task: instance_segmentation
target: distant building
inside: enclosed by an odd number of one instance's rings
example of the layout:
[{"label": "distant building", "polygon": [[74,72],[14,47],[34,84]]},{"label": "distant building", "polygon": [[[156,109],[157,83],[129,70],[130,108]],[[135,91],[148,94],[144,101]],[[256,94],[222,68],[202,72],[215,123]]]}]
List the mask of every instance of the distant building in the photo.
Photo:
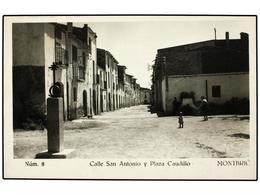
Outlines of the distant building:
[{"label": "distant building", "polygon": [[157,50],[157,56],[153,70],[152,101],[157,110],[161,110],[165,113],[169,114],[173,112],[173,101],[175,96],[182,103],[182,94],[192,94],[194,101],[199,101],[201,96],[205,96],[209,102],[218,103],[223,103],[229,100],[233,97],[242,98],[249,98],[249,62],[248,39],[248,33],[240,33],[240,39],[229,39],[229,34],[227,31],[225,40],[212,40],[161,49]]},{"label": "distant building", "polygon": [[151,104],[151,90],[147,88],[140,88],[140,104]]},{"label": "distant building", "polygon": [[125,74],[126,66],[120,65],[117,66],[118,72],[118,90],[119,108],[125,107],[126,106],[125,99],[125,82],[126,76]]},{"label": "distant building", "polygon": [[118,97],[117,96],[117,92],[116,87],[118,83],[117,68],[118,62],[109,51],[102,49],[98,48],[97,50],[97,54],[98,66],[104,70],[105,70],[104,86],[105,85],[103,92],[104,101],[103,102],[103,107],[106,108],[104,111],[110,111],[114,110],[118,108],[117,102]]},{"label": "distant building", "polygon": [[133,106],[134,104],[134,96],[133,81],[133,75],[125,74],[126,78],[125,76],[125,103],[127,107]]},{"label": "distant building", "polygon": [[97,49],[97,35],[86,23],[82,28],[74,26],[72,23],[63,24],[55,23],[14,23],[12,32],[13,40],[13,116],[14,128],[18,128],[22,127],[24,123],[44,123],[46,116],[46,105],[49,94],[49,89],[53,84],[53,72],[49,67],[55,62],[59,63],[60,67],[55,72],[56,82],[59,82],[63,89],[63,94],[64,120],[72,120],[84,116],[90,116],[99,114],[106,111],[112,111],[123,107],[136,105],[140,103],[140,86],[133,77],[125,73],[126,67],[118,65],[118,62],[109,51],[102,49]]}]

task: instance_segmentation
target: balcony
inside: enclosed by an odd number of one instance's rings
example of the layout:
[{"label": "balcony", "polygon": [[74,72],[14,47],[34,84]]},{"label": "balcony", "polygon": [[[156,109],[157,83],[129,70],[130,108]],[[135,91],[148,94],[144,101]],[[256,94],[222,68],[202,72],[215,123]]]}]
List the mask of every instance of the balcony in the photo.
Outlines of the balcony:
[{"label": "balcony", "polygon": [[78,65],[77,63],[73,63],[73,67],[72,65],[73,71],[73,79],[78,81],[83,82],[85,81],[85,67],[82,65]]},{"label": "balcony", "polygon": [[63,48],[58,44],[56,42],[55,55],[55,61],[61,63],[63,65],[68,65],[68,51]]}]

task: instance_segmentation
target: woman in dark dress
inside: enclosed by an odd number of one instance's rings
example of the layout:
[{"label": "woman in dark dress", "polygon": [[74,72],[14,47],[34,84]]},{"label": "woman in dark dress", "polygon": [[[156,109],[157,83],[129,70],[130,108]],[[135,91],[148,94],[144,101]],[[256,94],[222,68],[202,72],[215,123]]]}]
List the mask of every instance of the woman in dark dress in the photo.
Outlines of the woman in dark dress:
[{"label": "woman in dark dress", "polygon": [[204,117],[204,121],[207,121],[208,119],[208,114],[209,108],[208,107],[208,103],[205,97],[202,96],[201,98],[202,102],[200,107],[201,109],[201,113],[203,116]]}]

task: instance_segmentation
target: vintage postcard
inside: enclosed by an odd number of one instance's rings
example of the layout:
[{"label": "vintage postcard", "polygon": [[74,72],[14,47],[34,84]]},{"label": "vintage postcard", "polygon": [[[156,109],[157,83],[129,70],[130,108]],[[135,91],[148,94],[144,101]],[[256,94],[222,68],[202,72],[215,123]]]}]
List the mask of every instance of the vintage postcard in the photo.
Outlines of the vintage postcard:
[{"label": "vintage postcard", "polygon": [[157,15],[88,15],[84,16],[3,16],[3,59],[4,104],[3,151],[4,179],[75,179],[198,180],[257,180],[257,53],[256,16],[250,15],[245,16]]}]

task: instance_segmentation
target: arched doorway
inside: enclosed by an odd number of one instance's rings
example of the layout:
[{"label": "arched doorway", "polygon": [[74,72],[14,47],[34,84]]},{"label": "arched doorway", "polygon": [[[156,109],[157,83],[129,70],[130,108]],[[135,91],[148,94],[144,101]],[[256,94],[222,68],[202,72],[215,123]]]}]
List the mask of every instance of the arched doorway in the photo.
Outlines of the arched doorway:
[{"label": "arched doorway", "polygon": [[83,108],[84,116],[87,116],[88,112],[87,107],[87,93],[85,89],[83,92]]},{"label": "arched doorway", "polygon": [[108,111],[111,111],[111,96],[109,92],[108,96],[109,94],[108,100],[109,104],[109,108]]}]

